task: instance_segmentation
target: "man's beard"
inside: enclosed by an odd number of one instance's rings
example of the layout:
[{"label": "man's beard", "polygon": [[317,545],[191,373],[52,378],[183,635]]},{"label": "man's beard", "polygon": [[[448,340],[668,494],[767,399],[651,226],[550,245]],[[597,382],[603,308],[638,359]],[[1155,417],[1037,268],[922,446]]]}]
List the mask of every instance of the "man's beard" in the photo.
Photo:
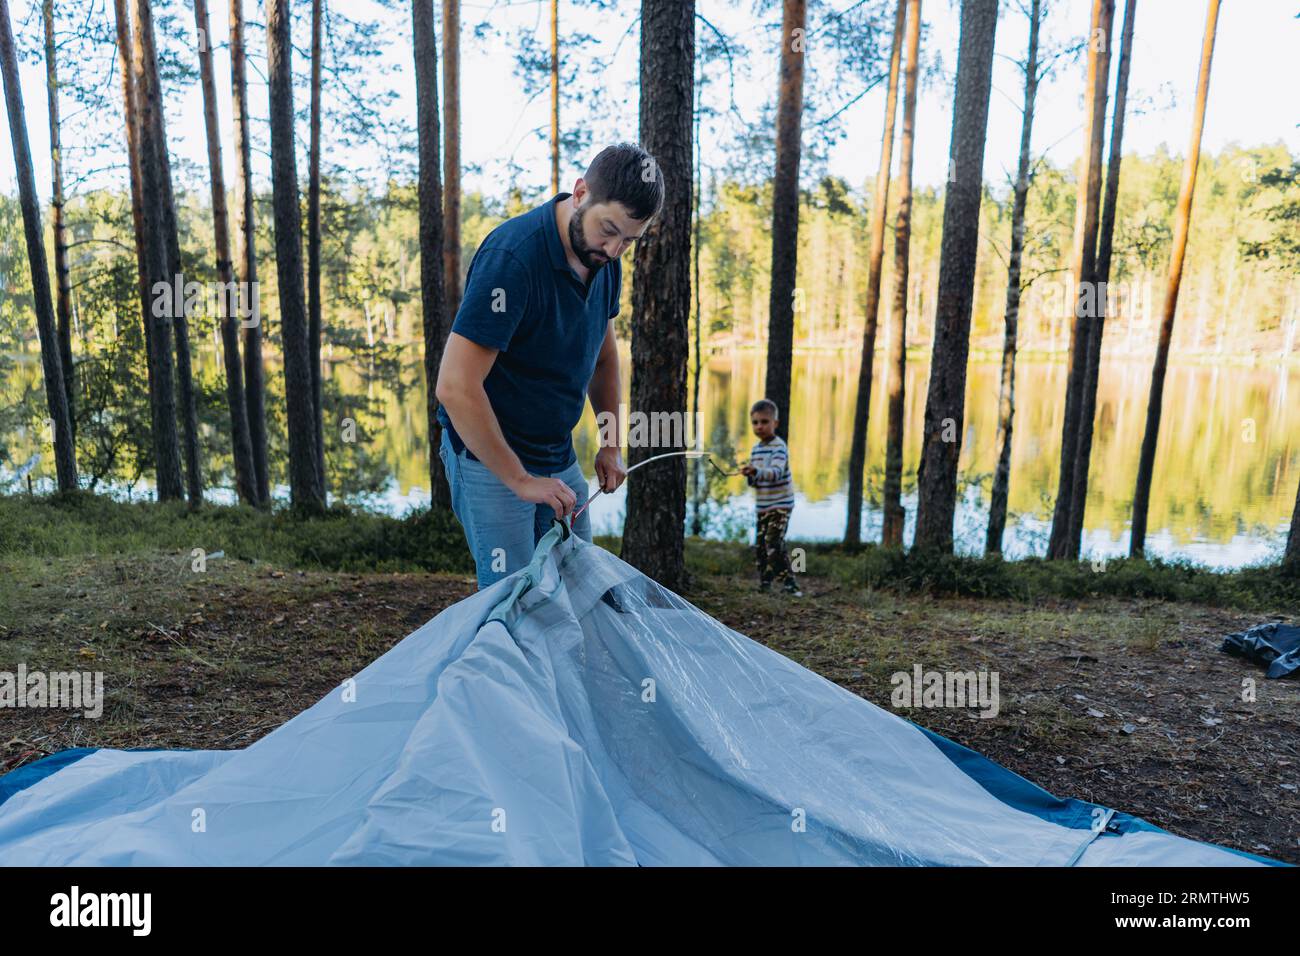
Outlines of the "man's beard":
[{"label": "man's beard", "polygon": [[586,212],[586,208],[580,208],[571,216],[568,229],[570,244],[575,254],[586,268],[595,271],[605,264],[608,260],[603,253],[598,252],[588,245],[583,234],[582,221]]}]

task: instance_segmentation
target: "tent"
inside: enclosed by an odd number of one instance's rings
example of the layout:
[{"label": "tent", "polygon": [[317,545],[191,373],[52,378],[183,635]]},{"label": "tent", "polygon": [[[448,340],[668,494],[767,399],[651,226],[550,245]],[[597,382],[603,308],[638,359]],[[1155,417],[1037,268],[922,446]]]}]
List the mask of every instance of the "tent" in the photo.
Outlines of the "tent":
[{"label": "tent", "polygon": [[723,625],[611,554],[555,526],[543,537],[529,566],[447,609],[314,705],[242,751],[70,749],[0,776],[0,863],[31,865],[502,865],[1260,865],[1270,860],[1179,837],[1111,808],[1054,796],[981,756],[874,705]]}]

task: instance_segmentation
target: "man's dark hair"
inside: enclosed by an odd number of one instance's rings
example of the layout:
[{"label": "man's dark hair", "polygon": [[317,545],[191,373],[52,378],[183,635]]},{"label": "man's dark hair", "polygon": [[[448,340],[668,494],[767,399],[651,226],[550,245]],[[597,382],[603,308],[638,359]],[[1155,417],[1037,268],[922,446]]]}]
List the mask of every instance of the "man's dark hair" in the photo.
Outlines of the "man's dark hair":
[{"label": "man's dark hair", "polygon": [[765,398],[755,402],[751,408],[750,415],[761,411],[770,413],[773,418],[779,420],[779,411],[776,403],[769,399]]},{"label": "man's dark hair", "polygon": [[660,212],[664,199],[664,177],[656,160],[638,145],[631,143],[621,143],[604,148],[589,165],[584,176],[593,203],[619,202],[627,209],[632,218],[645,221]]}]

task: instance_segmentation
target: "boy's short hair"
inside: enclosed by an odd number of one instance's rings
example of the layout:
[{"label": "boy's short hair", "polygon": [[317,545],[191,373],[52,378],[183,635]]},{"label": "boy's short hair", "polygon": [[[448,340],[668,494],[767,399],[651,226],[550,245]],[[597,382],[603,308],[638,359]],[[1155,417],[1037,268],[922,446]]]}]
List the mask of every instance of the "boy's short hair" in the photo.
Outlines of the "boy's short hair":
[{"label": "boy's short hair", "polygon": [[665,186],[663,174],[656,160],[644,149],[634,143],[619,143],[605,148],[592,160],[583,177],[590,192],[592,203],[618,202],[625,206],[633,219],[644,221],[658,214],[663,207]]},{"label": "boy's short hair", "polygon": [[774,419],[779,419],[779,410],[775,402],[769,399],[765,398],[759,400],[752,405],[750,412],[751,416],[757,412],[766,411],[770,413]]}]

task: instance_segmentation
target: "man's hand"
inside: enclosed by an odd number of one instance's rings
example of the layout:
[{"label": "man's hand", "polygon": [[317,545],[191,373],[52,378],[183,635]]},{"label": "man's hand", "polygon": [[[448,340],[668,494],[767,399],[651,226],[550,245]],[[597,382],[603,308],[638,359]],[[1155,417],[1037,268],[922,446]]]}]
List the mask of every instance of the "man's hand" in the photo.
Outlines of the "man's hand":
[{"label": "man's hand", "polygon": [[572,512],[576,505],[576,496],[572,488],[561,479],[528,475],[526,477],[510,484],[510,490],[520,498],[533,503],[549,505],[554,509],[556,518],[563,518]]},{"label": "man's hand", "polygon": [[594,467],[600,488],[603,492],[612,493],[622,484],[626,477],[627,473],[619,448],[612,446],[601,447],[595,458]]},{"label": "man's hand", "polygon": [[741,473],[747,476],[754,476],[757,472],[757,468],[751,464],[747,463],[741,467]]}]

